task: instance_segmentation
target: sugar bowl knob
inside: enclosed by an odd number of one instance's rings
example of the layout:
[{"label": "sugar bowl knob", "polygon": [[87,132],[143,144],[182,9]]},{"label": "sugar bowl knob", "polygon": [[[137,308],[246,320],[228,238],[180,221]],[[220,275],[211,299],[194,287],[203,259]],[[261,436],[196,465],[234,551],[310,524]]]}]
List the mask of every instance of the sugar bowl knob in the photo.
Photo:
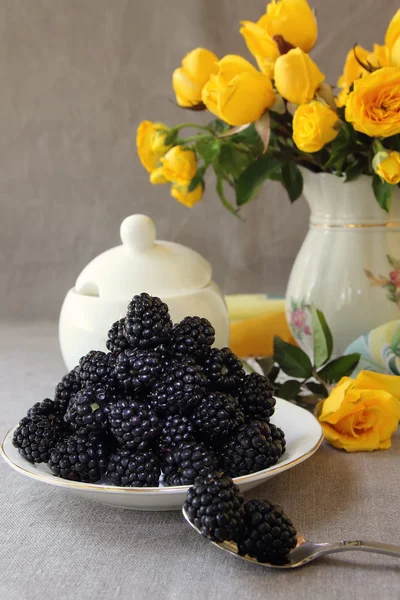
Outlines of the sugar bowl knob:
[{"label": "sugar bowl knob", "polygon": [[143,252],[152,248],[156,238],[156,230],[154,222],[148,216],[140,214],[128,216],[122,223],[120,229],[120,235],[123,245],[130,250],[134,252]]}]

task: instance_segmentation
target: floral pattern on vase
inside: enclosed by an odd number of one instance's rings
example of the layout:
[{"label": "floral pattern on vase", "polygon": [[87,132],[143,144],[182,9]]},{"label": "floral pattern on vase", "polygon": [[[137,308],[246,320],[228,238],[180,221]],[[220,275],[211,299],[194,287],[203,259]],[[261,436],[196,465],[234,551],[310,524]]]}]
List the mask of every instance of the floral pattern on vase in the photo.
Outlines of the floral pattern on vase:
[{"label": "floral pattern on vase", "polygon": [[379,274],[376,276],[369,270],[365,268],[365,274],[372,282],[371,286],[376,286],[384,288],[387,292],[387,298],[392,302],[396,303],[400,307],[400,259],[396,259],[388,254],[387,259],[389,264],[392,269],[387,276]]},{"label": "floral pattern on vase", "polygon": [[290,299],[291,309],[289,312],[289,325],[292,332],[296,338],[303,341],[305,336],[312,336],[311,322],[309,310],[310,306],[303,300],[299,302],[292,298]]}]

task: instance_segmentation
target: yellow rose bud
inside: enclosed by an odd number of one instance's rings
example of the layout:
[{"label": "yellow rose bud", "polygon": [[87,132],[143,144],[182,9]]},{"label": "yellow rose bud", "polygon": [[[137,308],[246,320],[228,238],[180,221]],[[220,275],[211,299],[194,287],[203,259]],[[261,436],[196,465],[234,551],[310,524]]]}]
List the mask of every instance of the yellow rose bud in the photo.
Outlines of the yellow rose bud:
[{"label": "yellow rose bud", "polygon": [[355,129],[372,137],[387,137],[400,133],[400,67],[385,67],[363,77],[354,82],[354,89],[350,94],[346,106],[346,120],[352,123]]},{"label": "yellow rose bud", "polygon": [[162,168],[162,172],[164,176],[168,181],[182,185],[189,185],[196,174],[197,170],[197,162],[195,153],[191,150],[183,148],[180,146],[174,146],[161,158]]},{"label": "yellow rose bud", "polygon": [[336,98],[336,105],[338,108],[343,107],[346,105],[349,93],[349,88],[343,88],[338,94]]},{"label": "yellow rose bud", "polygon": [[313,98],[318,87],[326,77],[320,71],[313,60],[298,47],[281,56],[277,60],[275,64],[274,75],[275,85],[280,95],[290,102],[297,104],[304,104],[310,102]]},{"label": "yellow rose bud", "polygon": [[385,45],[389,47],[390,51],[392,49],[397,40],[400,36],[400,9],[398,9],[391,21],[386,32],[385,37]]},{"label": "yellow rose bud", "polygon": [[212,52],[203,48],[197,48],[186,55],[182,61],[182,66],[174,71],[172,79],[172,83],[178,105],[182,107],[189,107],[197,105],[201,102],[201,98],[202,90],[205,84],[209,79],[211,75],[217,72],[217,67],[218,57]]},{"label": "yellow rose bud", "polygon": [[254,66],[240,56],[228,55],[218,62],[218,75],[213,75],[204,87],[202,97],[204,103],[210,112],[215,114],[230,125],[238,126],[253,122],[259,119],[264,112],[274,104],[275,96],[271,82],[268,76],[256,70]]},{"label": "yellow rose bud", "polygon": [[366,60],[370,65],[376,69],[389,66],[392,66],[391,53],[389,47],[384,45],[374,44],[374,51],[368,55]]},{"label": "yellow rose bud", "polygon": [[273,75],[275,61],[280,55],[280,54],[277,44],[264,28],[257,24],[249,21],[242,21],[242,26],[240,32],[243,36],[250,52],[254,57],[261,71],[267,75],[272,79]]},{"label": "yellow rose bud", "polygon": [[400,183],[400,153],[396,151],[384,152],[385,151],[375,154],[373,161],[373,167],[375,172],[385,181],[393,185]]},{"label": "yellow rose bud", "polygon": [[293,139],[296,145],[301,151],[309,153],[317,152],[338,135],[338,128],[336,128],[339,119],[335,111],[324,103],[313,101],[313,102],[299,106],[296,111],[293,118]]},{"label": "yellow rose bud", "polygon": [[138,127],[136,141],[138,154],[141,161],[146,170],[151,173],[152,171],[160,166],[160,158],[168,151],[171,146],[166,146],[164,142],[169,130],[167,126],[161,123],[155,123],[148,121],[142,121]]},{"label": "yellow rose bud", "polygon": [[159,168],[153,170],[150,174],[149,178],[151,183],[154,185],[164,184],[168,183],[168,181],[165,177],[163,173],[163,167],[157,167]]},{"label": "yellow rose bud", "polygon": [[362,74],[367,73],[367,72],[360,64],[357,60],[357,57],[361,62],[366,64],[370,52],[359,45],[357,45],[349,51],[346,57],[343,74],[342,74],[337,83],[338,87],[344,88],[348,88],[352,85],[354,81],[360,78]]},{"label": "yellow rose bud", "polygon": [[258,24],[265,29],[270,36],[281,35],[288,42],[294,46],[301,48],[305,52],[309,52],[314,45],[317,39],[317,24],[315,16],[307,1],[308,0],[272,0],[267,6],[267,13],[261,17]]},{"label": "yellow rose bud", "polygon": [[348,377],[343,377],[326,400],[319,404],[319,420],[323,428],[326,440],[334,446],[350,452],[386,449],[391,446],[391,437],[398,427],[400,416],[400,378],[393,376],[362,371],[355,380]]},{"label": "yellow rose bud", "polygon": [[203,193],[203,186],[201,183],[196,186],[194,190],[189,192],[188,190],[188,186],[176,184],[173,184],[171,188],[171,196],[189,208],[193,207],[194,205],[202,199]]}]

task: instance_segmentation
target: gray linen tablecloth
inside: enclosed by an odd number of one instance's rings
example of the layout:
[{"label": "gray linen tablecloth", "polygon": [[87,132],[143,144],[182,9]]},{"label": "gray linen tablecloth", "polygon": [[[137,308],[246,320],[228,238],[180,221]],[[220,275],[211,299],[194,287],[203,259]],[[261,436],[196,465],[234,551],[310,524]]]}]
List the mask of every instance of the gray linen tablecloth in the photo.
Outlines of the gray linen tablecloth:
[{"label": "gray linen tablecloth", "polygon": [[[242,599],[263,600],[267,598],[364,599],[398,600],[400,596],[400,560],[358,553],[328,557],[305,568],[291,572],[275,572],[243,562],[222,553],[191,531],[178,512],[141,512],[113,509],[80,499],[65,491],[35,482],[14,472],[4,461],[0,460],[0,599],[5,600],[121,599]],[[400,440],[397,434],[389,451],[348,455],[324,445],[311,459],[250,492],[249,497],[267,498],[284,506],[300,531],[313,540],[323,541],[366,538],[400,544],[400,524],[399,513],[400,479],[399,474]],[[37,324],[1,325],[0,386],[0,432],[2,437],[32,403],[50,395],[64,370],[58,347],[55,324]]]}]

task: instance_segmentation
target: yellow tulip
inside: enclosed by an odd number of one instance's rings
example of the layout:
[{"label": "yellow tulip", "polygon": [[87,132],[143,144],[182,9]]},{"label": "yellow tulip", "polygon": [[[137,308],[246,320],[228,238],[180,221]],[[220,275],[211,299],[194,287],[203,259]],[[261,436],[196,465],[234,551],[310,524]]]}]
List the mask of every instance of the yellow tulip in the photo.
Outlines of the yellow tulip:
[{"label": "yellow tulip", "polygon": [[272,79],[273,75],[275,61],[280,55],[279,49],[277,44],[264,28],[257,24],[249,21],[242,21],[242,26],[240,32],[243,36],[249,50],[254,57],[261,71],[267,75]]},{"label": "yellow tulip", "polygon": [[182,61],[182,66],[174,71],[172,79],[172,83],[178,105],[182,107],[189,107],[197,105],[201,102],[201,96],[203,87],[211,75],[217,72],[217,67],[218,57],[212,52],[203,48],[197,48],[186,55]]},{"label": "yellow tulip", "polygon": [[339,120],[335,111],[324,103],[313,101],[313,102],[299,106],[296,111],[293,118],[293,139],[297,147],[303,152],[312,153],[320,150],[337,136],[339,131],[336,126]]},{"label": "yellow tulip", "polygon": [[169,128],[165,125],[161,123],[155,123],[148,121],[142,121],[137,130],[136,142],[138,154],[141,161],[146,170],[151,173],[152,171],[160,166],[160,158],[168,151],[171,146],[165,145],[165,138],[169,131]]},{"label": "yellow tulip", "polygon": [[197,203],[202,199],[203,193],[203,186],[201,183],[196,186],[194,190],[189,192],[188,190],[188,186],[185,185],[173,184],[171,188],[171,196],[189,208],[193,207]]},{"label": "yellow tulip", "polygon": [[373,167],[375,172],[385,181],[393,185],[400,183],[400,153],[396,151],[383,151],[375,154],[373,161]]},{"label": "yellow tulip", "polygon": [[366,60],[372,67],[376,68],[380,68],[390,66],[392,66],[391,53],[389,47],[385,45],[374,44],[374,51],[368,55]]},{"label": "yellow tulip", "polygon": [[296,48],[279,57],[275,63],[274,75],[275,85],[280,95],[287,100],[295,104],[304,104],[309,102],[314,98],[316,90],[325,78],[318,68],[315,62],[305,53],[300,48]]},{"label": "yellow tulip", "polygon": [[183,148],[180,146],[173,146],[161,159],[163,176],[169,181],[184,186],[189,184],[196,174],[197,170],[197,162],[195,153],[191,150]]},{"label": "yellow tulip", "polygon": [[294,46],[300,48],[305,52],[309,52],[313,47],[317,39],[318,30],[315,16],[307,1],[308,0],[272,0],[267,6],[267,13],[261,17],[258,23],[272,37],[276,35],[280,35],[288,42]]},{"label": "yellow tulip", "polygon": [[355,129],[372,137],[387,137],[400,133],[400,67],[385,67],[363,77],[354,82],[354,89],[350,94],[346,106],[346,120],[352,123]]},{"label": "yellow tulip", "polygon": [[368,72],[359,64],[357,58],[363,63],[367,64],[368,57],[371,53],[359,45],[357,45],[349,51],[346,57],[343,74],[340,77],[337,83],[338,87],[343,88],[350,88],[354,81],[361,77],[361,75]]},{"label": "yellow tulip", "polygon": [[319,406],[319,420],[324,430],[326,440],[334,446],[350,452],[386,449],[391,446],[391,437],[398,427],[400,416],[400,377],[362,371],[355,380],[348,377],[343,377],[326,400],[321,402]]},{"label": "yellow tulip", "polygon": [[212,75],[203,89],[202,98],[207,109],[231,125],[238,126],[256,121],[274,103],[275,97],[271,81],[268,76],[256,70],[256,68],[243,58],[235,55],[228,55],[218,62],[218,75]]}]

